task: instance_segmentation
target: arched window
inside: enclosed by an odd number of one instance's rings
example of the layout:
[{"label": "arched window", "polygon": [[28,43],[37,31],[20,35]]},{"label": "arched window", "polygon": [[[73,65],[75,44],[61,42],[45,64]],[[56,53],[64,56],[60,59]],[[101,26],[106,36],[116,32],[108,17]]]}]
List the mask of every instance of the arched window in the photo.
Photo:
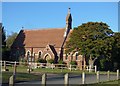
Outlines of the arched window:
[{"label": "arched window", "polygon": [[44,59],[46,59],[46,61],[50,59],[51,59],[51,55],[47,53],[47,54],[44,55]]},{"label": "arched window", "polygon": [[30,51],[27,52],[27,57],[29,63],[31,61],[30,52]]},{"label": "arched window", "polygon": [[78,59],[78,53],[77,51],[75,55],[76,59],[77,61]]},{"label": "arched window", "polygon": [[42,52],[40,50],[38,53],[38,58],[41,58],[42,56]]}]

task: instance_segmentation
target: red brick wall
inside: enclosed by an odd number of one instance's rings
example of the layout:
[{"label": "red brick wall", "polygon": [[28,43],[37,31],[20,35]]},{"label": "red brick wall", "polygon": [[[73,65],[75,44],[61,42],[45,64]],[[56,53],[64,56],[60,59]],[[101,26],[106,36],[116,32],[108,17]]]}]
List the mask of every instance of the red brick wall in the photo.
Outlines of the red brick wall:
[{"label": "red brick wall", "polygon": [[79,70],[83,70],[84,67],[85,69],[86,61],[85,63],[85,58],[82,57],[82,55],[79,55],[77,60],[76,60],[76,56],[74,55],[70,56],[72,55],[68,55],[67,59],[66,60],[66,55],[64,53],[63,57],[63,61],[67,63],[67,65],[69,65],[71,61],[76,61],[79,68],[81,69]]}]

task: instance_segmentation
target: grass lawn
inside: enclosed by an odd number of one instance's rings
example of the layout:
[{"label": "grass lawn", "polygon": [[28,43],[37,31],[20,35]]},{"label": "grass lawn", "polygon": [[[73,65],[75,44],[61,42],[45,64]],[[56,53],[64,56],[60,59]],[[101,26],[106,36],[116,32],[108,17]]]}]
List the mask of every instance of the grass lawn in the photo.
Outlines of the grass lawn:
[{"label": "grass lawn", "polygon": [[[62,73],[74,73],[81,74],[83,71],[78,70],[74,70],[70,71],[69,69],[62,69],[54,68],[56,69],[46,68],[35,68],[37,69],[33,69],[32,73],[59,73],[57,74]],[[28,73],[27,69],[29,68],[26,66],[17,66],[17,72],[24,73]],[[13,72],[14,68],[13,66],[7,66],[7,69],[9,69],[9,72]],[[96,73],[92,72],[89,74],[94,74]],[[88,73],[90,72],[85,71],[87,73]]]},{"label": "grass lawn", "polygon": [[[20,81],[18,82],[23,81],[37,80],[40,80],[41,78],[41,74],[37,75],[32,73],[31,74],[27,73],[22,73],[18,72],[17,74],[16,72],[16,82]],[[2,72],[2,83],[8,83],[9,81],[10,76],[14,73],[11,72]]]},{"label": "grass lawn", "polygon": [[76,73],[81,74],[83,72],[79,70],[73,70],[71,71],[67,69],[62,69],[54,68],[56,69],[46,68],[38,68],[34,70],[33,71],[33,72],[37,72],[46,73],[57,73],[55,74],[59,73],[58,74],[64,73],[62,74],[67,73]]},{"label": "grass lawn", "polygon": [[118,80],[116,80],[104,82],[103,82],[99,84],[119,84],[120,86],[120,79]]},{"label": "grass lawn", "polygon": [[[17,67],[17,72],[22,72],[27,73],[27,66],[17,66],[16,69]],[[5,68],[9,69],[9,72],[13,72],[14,68],[13,66],[8,66]],[[2,68],[3,68],[3,67],[2,66]]]},{"label": "grass lawn", "polygon": [[[43,73],[76,73],[80,74],[84,71],[77,70],[73,70],[71,71],[68,69],[62,69],[54,68],[56,69],[46,68],[36,68],[35,70],[34,68],[32,72]],[[17,67],[17,72],[28,73],[27,69],[29,68],[27,66],[19,65]],[[13,72],[14,67],[12,66],[7,66],[7,69],[9,69],[9,72]],[[105,71],[100,71],[100,74],[107,74],[107,72]],[[110,72],[110,74],[116,74],[116,72]],[[91,72],[90,74],[95,74],[95,72]],[[88,70],[87,72],[86,70],[85,73],[89,74]]]},{"label": "grass lawn", "polygon": [[92,84],[79,85],[76,86],[120,86],[120,78],[119,80],[107,81],[98,83]]}]

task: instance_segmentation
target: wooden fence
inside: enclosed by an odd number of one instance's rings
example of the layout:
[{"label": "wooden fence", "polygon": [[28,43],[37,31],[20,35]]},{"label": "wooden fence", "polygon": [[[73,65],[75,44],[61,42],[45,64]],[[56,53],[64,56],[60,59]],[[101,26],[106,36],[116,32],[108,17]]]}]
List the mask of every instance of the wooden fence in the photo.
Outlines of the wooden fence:
[{"label": "wooden fence", "polygon": [[[55,68],[61,69],[62,72],[62,69],[67,69],[71,71],[74,70],[80,70],[78,65],[73,65],[61,64],[57,64],[43,63],[36,63],[28,62],[30,63],[24,62],[18,62],[14,61],[16,62],[8,61],[1,61],[3,67],[2,71],[8,71],[7,66],[13,65],[12,66],[15,64],[17,64],[14,66],[18,65],[16,66],[23,65],[28,67],[27,71],[29,72],[33,70],[31,69],[42,68],[46,68],[57,69]],[[96,65],[92,67],[90,66],[86,66],[85,70],[90,72],[94,71],[95,73],[97,70],[97,66]],[[84,66],[83,65],[83,67],[84,67]]]}]

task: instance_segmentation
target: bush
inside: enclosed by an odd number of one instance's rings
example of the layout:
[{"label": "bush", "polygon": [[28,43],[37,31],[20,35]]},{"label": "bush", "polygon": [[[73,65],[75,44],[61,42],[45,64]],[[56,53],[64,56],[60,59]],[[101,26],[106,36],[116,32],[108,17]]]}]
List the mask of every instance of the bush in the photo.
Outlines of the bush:
[{"label": "bush", "polygon": [[24,59],[24,58],[19,61],[23,62],[27,62],[27,59]]},{"label": "bush", "polygon": [[71,61],[70,64],[73,65],[77,65],[77,62],[75,61]]},{"label": "bush", "polygon": [[65,61],[59,60],[58,64],[64,64],[62,65],[58,65],[58,67],[65,67],[66,65],[65,64],[67,63],[63,62]]},{"label": "bush", "polygon": [[20,59],[21,65],[23,65],[27,66],[27,59],[22,58]]},{"label": "bush", "polygon": [[42,63],[46,63],[48,62],[44,59],[39,58],[37,61],[37,62]]},{"label": "bush", "polygon": [[71,61],[70,63],[74,69],[75,67],[76,69],[77,62],[75,61]]},{"label": "bush", "polygon": [[50,64],[54,63],[54,60],[53,59],[49,59],[48,62],[48,63],[52,63]]},{"label": "bush", "polygon": [[60,64],[67,64],[63,61],[61,60],[57,63]]}]

